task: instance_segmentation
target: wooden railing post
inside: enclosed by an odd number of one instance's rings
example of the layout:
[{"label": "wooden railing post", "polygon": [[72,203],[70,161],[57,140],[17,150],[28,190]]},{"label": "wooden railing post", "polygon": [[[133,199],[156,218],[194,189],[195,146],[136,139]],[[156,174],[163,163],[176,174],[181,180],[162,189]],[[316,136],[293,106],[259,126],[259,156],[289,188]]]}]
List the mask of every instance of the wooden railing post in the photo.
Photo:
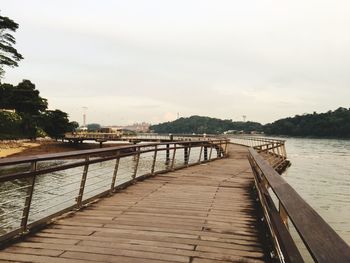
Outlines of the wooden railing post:
[{"label": "wooden railing post", "polygon": [[85,157],[86,165],[85,163],[83,172],[80,186],[79,191],[79,193],[77,199],[77,207],[78,209],[82,207],[82,203],[84,191],[87,178],[88,171],[89,165],[89,156]]},{"label": "wooden railing post", "polygon": [[188,148],[186,145],[184,148],[184,164],[187,165],[188,163]]},{"label": "wooden railing post", "polygon": [[192,146],[193,145],[189,144],[187,158],[187,164],[186,162],[187,166],[188,166],[190,162],[190,158]]},{"label": "wooden railing post", "polygon": [[176,143],[174,143],[174,148],[173,153],[171,166],[171,170],[174,170],[175,161],[176,153]]},{"label": "wooden railing post", "polygon": [[198,160],[198,163],[201,163],[201,158],[203,150],[203,146],[201,146]]},{"label": "wooden railing post", "polygon": [[[114,191],[116,180],[116,178],[119,166],[120,158],[121,157],[117,157],[116,160],[115,166],[114,168],[112,180],[110,192],[112,193]],[[119,153],[118,154],[119,156]]]},{"label": "wooden railing post", "polygon": [[[152,165],[151,170],[151,174],[154,175],[154,173],[156,161],[158,149],[157,145],[155,145],[155,147],[154,152]],[[167,164],[168,166],[169,162],[169,160]],[[167,147],[169,146],[168,144]],[[168,152],[168,149],[167,150]],[[168,156],[168,153],[167,154]],[[169,159],[170,161],[170,158]]]},{"label": "wooden railing post", "polygon": [[137,151],[135,163],[134,172],[132,176],[132,179],[135,180],[137,173],[139,163],[140,155],[140,147],[137,147]]},{"label": "wooden railing post", "polygon": [[[31,205],[33,196],[35,183],[36,179],[36,176],[35,175],[30,178],[29,186],[27,189],[27,193],[23,210],[22,218],[21,222],[21,226],[22,232],[26,232],[27,231],[27,227],[30,210]],[[31,163],[31,167],[30,171],[32,171],[32,172],[37,170],[37,163],[38,162],[34,161]]]},{"label": "wooden railing post", "polygon": [[167,166],[170,162],[170,148],[169,150],[170,146],[169,144],[166,144],[166,159],[165,163]]},{"label": "wooden railing post", "polygon": [[211,144],[209,156],[209,161],[210,161],[212,157],[213,143],[212,141]]}]

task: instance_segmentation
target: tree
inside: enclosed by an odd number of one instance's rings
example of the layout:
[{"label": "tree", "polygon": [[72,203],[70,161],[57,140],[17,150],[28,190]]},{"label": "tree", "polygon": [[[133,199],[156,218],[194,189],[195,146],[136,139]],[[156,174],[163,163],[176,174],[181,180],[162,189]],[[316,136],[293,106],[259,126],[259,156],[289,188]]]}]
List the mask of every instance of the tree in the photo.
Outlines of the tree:
[{"label": "tree", "polygon": [[96,123],[92,123],[87,125],[88,131],[92,131],[93,132],[98,131],[101,127],[101,125]]},{"label": "tree", "polygon": [[16,67],[18,66],[18,63],[23,57],[13,46],[16,42],[15,38],[7,31],[15,32],[18,28],[18,24],[9,18],[8,17],[0,16],[0,79],[3,77],[4,73],[3,66]]},{"label": "tree", "polygon": [[69,130],[69,132],[73,132],[77,130],[76,129],[79,127],[79,123],[75,121],[71,121],[73,122],[69,122],[68,132]]},{"label": "tree", "polygon": [[21,137],[21,125],[22,119],[18,114],[14,112],[0,111],[0,134],[1,138],[6,139],[15,139]]},{"label": "tree", "polygon": [[68,118],[68,114],[62,111],[55,109],[57,110],[47,110],[42,116],[42,121],[41,125],[46,133],[51,137],[56,139],[61,138],[63,137],[66,132],[70,131],[70,124]]},{"label": "tree", "polygon": [[43,112],[47,109],[47,100],[43,98],[39,95],[40,93],[35,87],[35,85],[29,80],[24,80],[18,84],[15,88],[12,93],[11,104],[14,109],[18,112],[22,112],[34,115],[37,115]]}]

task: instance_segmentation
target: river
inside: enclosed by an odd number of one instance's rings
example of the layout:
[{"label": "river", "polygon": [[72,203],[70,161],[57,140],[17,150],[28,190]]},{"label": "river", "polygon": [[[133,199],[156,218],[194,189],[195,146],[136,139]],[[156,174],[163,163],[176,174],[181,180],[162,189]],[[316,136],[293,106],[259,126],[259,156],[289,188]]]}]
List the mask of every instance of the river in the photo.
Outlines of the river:
[{"label": "river", "polygon": [[287,138],[286,146],[288,157],[292,164],[283,175],[286,180],[332,227],[349,245],[350,243],[350,147],[350,140],[329,139]]}]

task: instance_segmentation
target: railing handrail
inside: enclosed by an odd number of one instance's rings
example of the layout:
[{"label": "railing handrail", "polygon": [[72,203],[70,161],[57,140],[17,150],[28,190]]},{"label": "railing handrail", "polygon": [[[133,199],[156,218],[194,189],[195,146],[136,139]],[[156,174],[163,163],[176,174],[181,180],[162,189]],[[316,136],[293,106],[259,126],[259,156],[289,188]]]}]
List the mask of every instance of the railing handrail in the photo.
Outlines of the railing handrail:
[{"label": "railing handrail", "polygon": [[[269,194],[267,190],[270,187],[276,196],[280,203],[280,214],[282,209],[283,209],[293,224],[299,235],[313,258],[317,262],[350,262],[350,248],[347,244],[324,220],[285,180],[281,177],[255,149],[249,147],[249,153],[260,172],[256,174],[262,181],[262,185],[267,189],[261,189],[265,194]],[[301,262],[297,260],[296,262]]]},{"label": "railing handrail", "polygon": [[16,164],[25,163],[33,161],[44,161],[51,160],[59,158],[64,158],[77,157],[87,155],[99,154],[104,153],[108,153],[123,150],[132,149],[136,147],[151,147],[157,145],[166,145],[170,143],[184,144],[189,145],[187,144],[206,143],[211,143],[224,142],[227,140],[224,139],[220,140],[200,141],[202,140],[194,141],[179,141],[169,142],[151,143],[147,143],[135,145],[117,146],[102,148],[97,149],[79,150],[65,152],[59,153],[53,153],[37,155],[30,156],[16,157],[9,157],[0,159],[0,167],[2,166]]},{"label": "railing handrail", "polygon": [[174,138],[178,137],[185,138],[195,138],[199,139],[206,140],[209,138],[220,138],[224,139],[225,137],[224,135],[206,134],[187,134],[165,133],[138,133],[133,135],[131,134],[114,133],[98,132],[77,132],[73,133],[67,133],[65,134],[65,138],[87,138],[91,135],[91,138],[98,137],[107,137],[125,139],[134,138],[138,139],[141,138],[152,138],[157,139],[157,137],[160,139],[169,138],[170,140],[170,136],[173,136]]},{"label": "railing handrail", "polygon": [[284,143],[287,141],[285,140],[279,139],[267,137],[258,136],[254,136],[242,134],[243,135],[226,135],[225,138],[243,139],[255,141],[268,142]]}]

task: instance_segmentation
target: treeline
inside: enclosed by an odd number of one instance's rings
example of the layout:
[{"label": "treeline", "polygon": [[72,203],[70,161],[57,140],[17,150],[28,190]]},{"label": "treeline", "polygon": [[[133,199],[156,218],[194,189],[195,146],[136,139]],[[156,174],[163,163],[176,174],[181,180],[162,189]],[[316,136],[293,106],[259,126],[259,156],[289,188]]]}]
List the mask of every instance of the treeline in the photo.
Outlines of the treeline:
[{"label": "treeline", "polygon": [[256,122],[235,122],[231,120],[224,120],[208,117],[194,116],[187,118],[181,118],[171,122],[167,122],[151,126],[150,129],[155,132],[160,133],[194,133],[201,134],[203,133],[218,134],[228,131],[250,133],[253,131],[260,132],[270,135],[276,135],[297,136],[350,138],[350,109],[340,107],[336,110],[318,114],[315,112],[312,114],[297,115],[294,117],[290,117],[278,120],[272,123],[264,125]]},{"label": "treeline", "polygon": [[300,136],[328,137],[350,138],[350,109],[340,107],[336,110],[318,114],[315,112],[312,114],[296,115],[295,117],[291,117],[278,120],[270,124],[264,125],[264,131],[266,134],[277,135]]},{"label": "treeline", "polygon": [[215,118],[206,117],[198,116],[192,116],[188,118],[180,118],[176,120],[171,122],[167,122],[151,126],[149,129],[157,133],[182,133],[186,134],[193,133],[200,134],[204,133],[213,134],[219,134],[230,130],[250,132],[253,131],[262,131],[262,124],[255,122],[234,122],[231,120],[223,120]]},{"label": "treeline", "polygon": [[79,126],[77,122],[69,122],[68,114],[60,110],[47,110],[47,99],[41,97],[39,91],[35,89],[35,85],[30,80],[24,80],[15,86],[8,84],[0,84],[0,139],[12,139],[27,138],[34,139],[37,137],[49,136],[56,139],[62,137],[65,132],[72,131]]}]

